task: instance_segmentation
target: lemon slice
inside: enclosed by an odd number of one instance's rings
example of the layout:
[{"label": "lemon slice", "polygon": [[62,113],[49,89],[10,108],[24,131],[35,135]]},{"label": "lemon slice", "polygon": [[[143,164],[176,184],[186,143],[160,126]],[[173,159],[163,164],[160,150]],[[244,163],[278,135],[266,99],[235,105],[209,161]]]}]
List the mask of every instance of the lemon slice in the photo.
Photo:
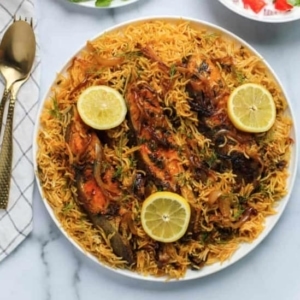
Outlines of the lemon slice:
[{"label": "lemon slice", "polygon": [[186,199],[176,193],[168,192],[156,192],[148,197],[143,204],[141,212],[141,218],[142,226],[146,233],[154,240],[166,243],[174,242],[181,238],[186,232],[190,220],[191,210],[189,204]]},{"label": "lemon slice", "polygon": [[112,88],[107,86],[100,85],[98,86],[92,86],[83,91],[80,95],[77,102],[77,107],[79,114],[81,118],[86,124],[95,129],[101,130],[110,129],[115,127],[119,125],[124,121],[127,111],[127,109],[125,101],[121,94],[116,90]]},{"label": "lemon slice", "polygon": [[273,125],[275,121],[276,117],[276,107],[272,96],[268,90],[261,85],[252,83],[246,83],[234,89],[230,96],[228,100],[227,106],[228,110],[228,115],[231,121],[236,128],[242,131],[247,132],[258,133],[268,131]]}]

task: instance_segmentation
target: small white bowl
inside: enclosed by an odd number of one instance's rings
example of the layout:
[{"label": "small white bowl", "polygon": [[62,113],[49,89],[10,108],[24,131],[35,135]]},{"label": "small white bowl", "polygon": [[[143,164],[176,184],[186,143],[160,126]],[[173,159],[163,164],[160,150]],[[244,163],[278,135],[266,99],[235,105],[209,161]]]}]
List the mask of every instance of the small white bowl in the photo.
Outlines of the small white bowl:
[{"label": "small white bowl", "polygon": [[270,3],[265,6],[259,13],[256,13],[249,8],[245,8],[242,0],[219,0],[219,2],[232,11],[244,17],[257,21],[269,23],[281,23],[293,21],[300,19],[300,7],[294,7],[291,11],[285,12],[281,12],[275,9],[272,3],[274,1],[269,1]]}]

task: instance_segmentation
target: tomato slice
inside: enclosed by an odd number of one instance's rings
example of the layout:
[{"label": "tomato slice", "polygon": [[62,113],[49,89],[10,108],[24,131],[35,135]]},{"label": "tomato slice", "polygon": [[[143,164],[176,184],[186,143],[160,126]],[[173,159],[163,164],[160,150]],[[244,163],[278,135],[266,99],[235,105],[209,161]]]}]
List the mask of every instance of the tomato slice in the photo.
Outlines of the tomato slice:
[{"label": "tomato slice", "polygon": [[266,4],[267,3],[263,0],[243,0],[244,7],[246,8],[251,7],[249,8],[255,12],[255,13],[259,13],[263,8]]},{"label": "tomato slice", "polygon": [[282,11],[288,11],[292,9],[294,7],[288,3],[287,0],[276,0],[274,4],[275,9]]}]

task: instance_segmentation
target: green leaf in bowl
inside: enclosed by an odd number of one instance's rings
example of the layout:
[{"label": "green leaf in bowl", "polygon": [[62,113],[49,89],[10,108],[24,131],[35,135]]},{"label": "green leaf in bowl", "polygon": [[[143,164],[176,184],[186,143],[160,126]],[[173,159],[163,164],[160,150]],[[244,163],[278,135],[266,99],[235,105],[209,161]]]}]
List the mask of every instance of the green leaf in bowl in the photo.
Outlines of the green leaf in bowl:
[{"label": "green leaf in bowl", "polygon": [[95,6],[96,5],[98,7],[106,7],[110,6],[110,5],[112,1],[113,0],[96,0]]}]

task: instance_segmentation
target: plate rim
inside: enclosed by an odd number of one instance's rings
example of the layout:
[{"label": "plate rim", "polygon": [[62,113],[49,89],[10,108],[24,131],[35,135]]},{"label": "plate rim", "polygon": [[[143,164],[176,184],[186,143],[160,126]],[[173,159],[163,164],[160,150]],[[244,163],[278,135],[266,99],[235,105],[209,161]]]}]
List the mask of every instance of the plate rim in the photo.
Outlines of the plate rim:
[{"label": "plate rim", "polygon": [[260,22],[265,23],[276,23],[274,24],[282,23],[286,23],[294,21],[300,20],[300,9],[299,7],[299,12],[297,15],[293,14],[287,18],[277,18],[273,16],[268,16],[270,17],[258,15],[253,14],[246,9],[241,8],[236,5],[231,1],[227,0],[218,0],[218,1],[230,10],[235,13],[246,18]]},{"label": "plate rim", "polygon": [[64,72],[74,57],[80,53],[86,46],[86,40],[78,49],[74,51],[72,56],[67,59],[66,62],[61,65],[60,70],[53,75],[53,79],[41,99],[35,121],[32,150],[33,156],[33,164],[36,184],[39,192],[40,199],[44,204],[51,218],[68,241],[86,257],[90,259],[98,265],[114,272],[130,278],[155,282],[179,282],[203,278],[218,272],[236,263],[255,249],[268,235],[272,231],[284,212],[292,194],[297,174],[298,156],[298,145],[296,119],[292,107],[292,103],[288,94],[284,86],[275,71],[256,49],[247,42],[234,33],[220,26],[207,21],[189,17],[164,15],[151,16],[136,18],[111,26],[100,32],[90,39],[90,41],[106,33],[121,29],[129,25],[136,23],[158,20],[162,20],[170,22],[177,22],[181,20],[194,23],[197,26],[204,26],[210,30],[214,30],[220,32],[224,35],[245,46],[255,54],[262,59],[270,74],[278,84],[282,90],[282,92],[287,101],[287,110],[293,122],[291,133],[294,143],[291,149],[291,159],[289,165],[289,171],[290,175],[287,181],[287,195],[280,200],[276,208],[276,214],[272,216],[268,216],[265,222],[265,228],[257,238],[251,243],[244,243],[232,254],[231,258],[221,263],[217,263],[203,267],[201,270],[197,271],[188,270],[184,277],[177,279],[170,279],[166,277],[145,276],[136,272],[123,269],[118,269],[108,265],[100,261],[94,256],[86,251],[73,239],[68,235],[67,231],[63,228],[47,200],[44,196],[42,188],[39,182],[37,162],[36,156],[38,148],[36,142],[40,127],[40,118],[45,102],[51,94],[51,90],[57,78],[57,74]]}]

